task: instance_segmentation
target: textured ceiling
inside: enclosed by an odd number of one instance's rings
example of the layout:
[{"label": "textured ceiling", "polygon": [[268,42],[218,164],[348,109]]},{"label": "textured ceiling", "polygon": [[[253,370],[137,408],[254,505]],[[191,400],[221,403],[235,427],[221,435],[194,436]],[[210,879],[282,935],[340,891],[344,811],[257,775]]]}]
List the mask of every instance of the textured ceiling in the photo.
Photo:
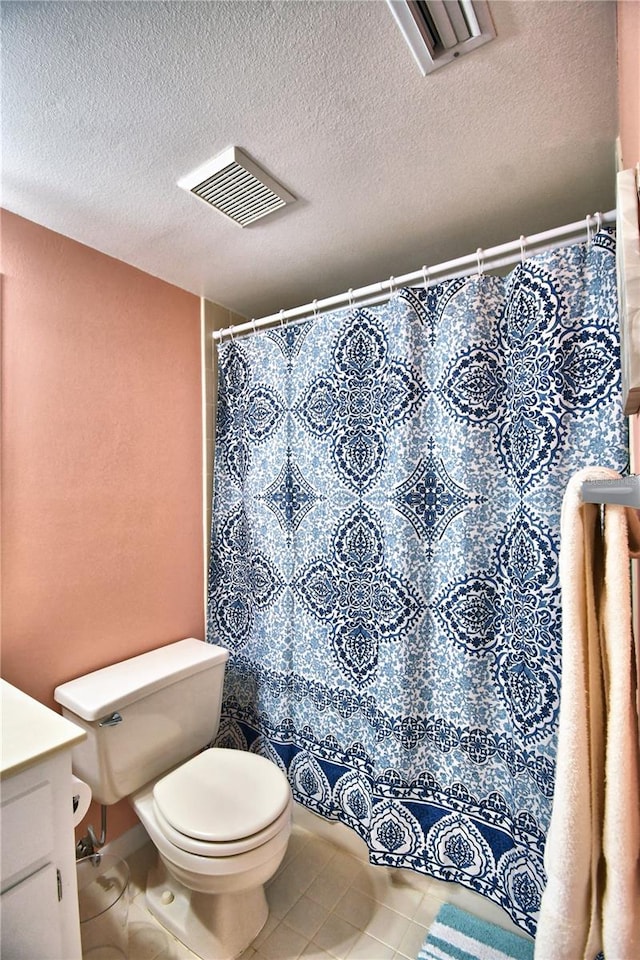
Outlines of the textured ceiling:
[{"label": "textured ceiling", "polygon": [[[615,27],[615,2],[489,1],[498,39],[424,78],[420,74],[385,2],[327,2],[104,2],[2,3],[2,204],[10,210],[252,318],[337,293],[565,223],[614,206],[614,146],[617,129]],[[178,179],[231,144],[240,146],[298,198],[295,204],[243,230],[175,185]]]}]

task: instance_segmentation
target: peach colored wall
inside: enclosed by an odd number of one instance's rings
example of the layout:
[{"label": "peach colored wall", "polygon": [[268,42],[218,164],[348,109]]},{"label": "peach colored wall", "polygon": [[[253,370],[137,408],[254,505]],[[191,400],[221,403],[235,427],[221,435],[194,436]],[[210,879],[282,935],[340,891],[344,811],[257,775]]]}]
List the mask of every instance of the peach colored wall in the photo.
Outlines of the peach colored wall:
[{"label": "peach colored wall", "polygon": [[[2,675],[11,683],[51,707],[54,686],[70,678],[188,635],[203,637],[202,446],[200,299],[127,265],[2,210],[3,333],[2,582]],[[136,820],[121,809],[110,821],[109,838]]]},{"label": "peach colored wall", "polygon": [[[618,72],[618,126],[621,160],[621,169],[633,168],[640,160],[640,0],[620,0],[617,4],[617,50]],[[640,472],[640,415],[635,415],[630,420],[631,472]],[[633,575],[633,586],[634,630],[637,643],[640,636],[640,566],[637,561],[632,561]]]},{"label": "peach colored wall", "polygon": [[628,169],[635,166],[640,160],[640,0],[621,0],[617,5],[619,123],[619,131],[623,168]]},{"label": "peach colored wall", "polygon": [[[640,0],[619,0],[617,7],[618,89],[619,111],[619,131],[622,168],[627,169],[634,167],[640,160]],[[638,462],[640,455],[640,414],[632,417],[632,470],[637,473],[640,469]]]}]

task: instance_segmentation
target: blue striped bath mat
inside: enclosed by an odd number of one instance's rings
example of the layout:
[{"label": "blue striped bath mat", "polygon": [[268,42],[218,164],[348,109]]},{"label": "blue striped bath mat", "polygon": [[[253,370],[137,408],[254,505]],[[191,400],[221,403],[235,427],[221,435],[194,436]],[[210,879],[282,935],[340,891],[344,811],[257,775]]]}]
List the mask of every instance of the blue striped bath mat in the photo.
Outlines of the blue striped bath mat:
[{"label": "blue striped bath mat", "polygon": [[469,914],[450,904],[446,904],[441,907],[416,960],[533,960],[534,947],[533,942]]}]

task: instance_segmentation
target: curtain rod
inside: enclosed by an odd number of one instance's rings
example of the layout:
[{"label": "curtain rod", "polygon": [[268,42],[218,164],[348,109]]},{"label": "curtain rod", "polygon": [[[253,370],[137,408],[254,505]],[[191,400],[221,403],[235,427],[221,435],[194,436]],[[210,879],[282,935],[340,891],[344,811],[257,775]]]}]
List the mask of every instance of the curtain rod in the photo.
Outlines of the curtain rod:
[{"label": "curtain rod", "polygon": [[563,240],[559,247],[591,238],[593,228],[599,230],[601,226],[615,222],[617,212],[613,210],[603,214],[598,213],[571,224],[486,249],[480,248],[474,253],[430,267],[424,266],[418,271],[360,288],[260,318],[256,320],[247,321],[213,332],[213,341],[220,341],[225,337],[254,332],[258,329],[292,320],[300,320],[331,308],[342,306],[363,306],[381,302],[389,298],[394,291],[418,280],[425,286],[448,279],[477,274],[511,265],[529,256],[559,245],[554,241]]}]

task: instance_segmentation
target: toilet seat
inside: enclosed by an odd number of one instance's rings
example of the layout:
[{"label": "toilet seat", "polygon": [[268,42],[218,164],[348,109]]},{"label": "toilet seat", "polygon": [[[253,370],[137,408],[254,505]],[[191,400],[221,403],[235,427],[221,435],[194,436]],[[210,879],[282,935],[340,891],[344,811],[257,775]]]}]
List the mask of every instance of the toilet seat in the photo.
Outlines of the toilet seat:
[{"label": "toilet seat", "polygon": [[200,857],[221,859],[226,858],[236,858],[240,855],[250,853],[278,835],[281,831],[289,829],[292,815],[292,800],[280,816],[273,823],[258,833],[245,838],[221,843],[214,843],[198,840],[178,832],[169,824],[154,804],[154,812],[157,825],[167,841],[180,850]]},{"label": "toilet seat", "polygon": [[286,777],[274,763],[256,754],[241,751],[211,748],[194,757],[159,780],[153,787],[153,804],[158,824],[169,841],[181,849],[205,857],[235,856],[255,848],[266,842],[284,828],[290,819],[291,791]]}]

